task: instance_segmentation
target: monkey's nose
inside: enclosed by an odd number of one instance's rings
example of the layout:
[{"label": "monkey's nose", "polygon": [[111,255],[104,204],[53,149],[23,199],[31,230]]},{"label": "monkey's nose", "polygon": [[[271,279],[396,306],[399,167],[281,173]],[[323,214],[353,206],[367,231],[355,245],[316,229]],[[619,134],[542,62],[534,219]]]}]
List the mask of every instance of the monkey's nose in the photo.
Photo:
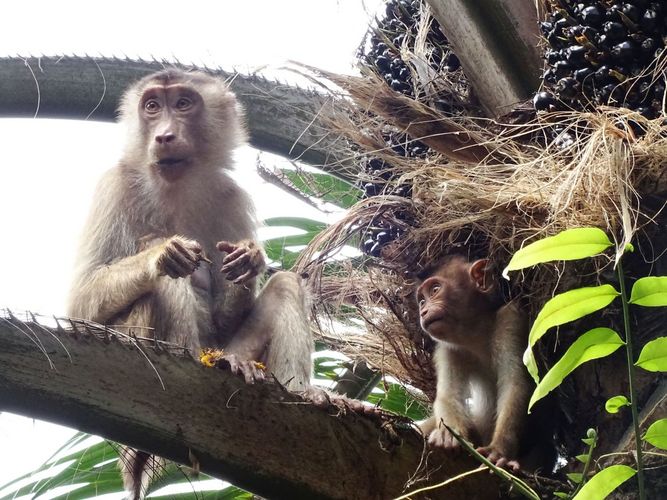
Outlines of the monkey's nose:
[{"label": "monkey's nose", "polygon": [[175,140],[176,136],[174,133],[170,132],[166,132],[162,134],[160,134],[155,136],[155,139],[158,144],[166,144],[171,142]]}]

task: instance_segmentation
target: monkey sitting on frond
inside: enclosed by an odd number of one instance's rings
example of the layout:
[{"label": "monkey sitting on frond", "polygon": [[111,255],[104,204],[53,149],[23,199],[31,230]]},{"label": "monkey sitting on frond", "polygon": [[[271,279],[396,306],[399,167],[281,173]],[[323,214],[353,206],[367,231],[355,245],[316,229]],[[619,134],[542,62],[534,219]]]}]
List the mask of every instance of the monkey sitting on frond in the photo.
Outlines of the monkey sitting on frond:
[{"label": "monkey sitting on frond", "polygon": [[[120,109],[121,121],[128,130],[125,150],[117,166],[106,173],[99,184],[84,232],[69,300],[69,316],[140,331],[153,331],[156,339],[185,346],[197,357],[203,347],[222,348],[233,372],[242,374],[249,383],[265,378],[262,366],[291,391],[309,390],[313,344],[307,314],[306,295],[299,276],[289,272],[276,272],[259,292],[258,277],[265,267],[264,253],[256,241],[254,208],[249,195],[230,178],[233,150],[245,141],[242,113],[236,99],[222,80],[203,73],[169,69],[143,78],[125,92]],[[142,451],[126,448],[121,452],[124,481],[132,499],[142,498],[162,460]]]}]

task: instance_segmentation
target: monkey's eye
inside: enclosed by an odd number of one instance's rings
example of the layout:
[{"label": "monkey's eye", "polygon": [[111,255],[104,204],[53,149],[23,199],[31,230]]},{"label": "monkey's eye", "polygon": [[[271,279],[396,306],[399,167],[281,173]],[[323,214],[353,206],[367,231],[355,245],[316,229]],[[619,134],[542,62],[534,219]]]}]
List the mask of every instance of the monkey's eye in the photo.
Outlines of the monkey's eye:
[{"label": "monkey's eye", "polygon": [[180,97],[176,104],[176,108],[181,111],[184,111],[192,107],[192,103],[193,104],[191,99],[184,97]]},{"label": "monkey's eye", "polygon": [[431,289],[431,293],[434,294],[439,292],[441,288],[441,285],[435,283]]},{"label": "monkey's eye", "polygon": [[152,113],[156,113],[160,110],[160,106],[159,102],[155,99],[148,99],[144,104],[144,108],[147,112]]},{"label": "monkey's eye", "polygon": [[422,309],[425,304],[425,300],[424,299],[420,299],[422,300],[419,300],[419,308]]}]

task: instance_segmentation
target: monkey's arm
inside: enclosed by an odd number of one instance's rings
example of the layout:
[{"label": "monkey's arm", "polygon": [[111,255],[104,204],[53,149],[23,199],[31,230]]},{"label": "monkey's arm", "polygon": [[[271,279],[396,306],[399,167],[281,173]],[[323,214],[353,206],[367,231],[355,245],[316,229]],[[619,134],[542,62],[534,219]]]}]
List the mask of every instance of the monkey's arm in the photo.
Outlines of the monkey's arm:
[{"label": "monkey's arm", "polygon": [[454,451],[459,451],[461,448],[459,443],[453,435],[444,427],[443,423],[454,429],[466,440],[472,441],[476,439],[473,422],[465,405],[466,396],[465,392],[468,382],[464,375],[469,372],[470,368],[466,366],[466,360],[459,356],[459,352],[449,348],[444,343],[438,342],[434,354],[435,363],[437,374],[437,388],[436,397],[433,405],[434,421],[424,423],[424,427],[435,426],[428,437],[430,444]]},{"label": "monkey's arm", "polygon": [[[251,314],[258,291],[258,274],[263,271],[265,264],[264,255],[260,246],[251,239],[245,239],[235,243],[221,241],[216,244],[218,250],[226,254],[222,260],[223,265],[219,272],[226,279],[216,279],[217,285],[214,298],[213,315],[220,343],[231,352],[230,347],[236,349],[239,356],[241,352],[250,353],[257,353],[255,341],[262,343],[265,339],[260,339],[251,331],[239,335],[239,328],[244,324]],[[248,342],[252,344],[243,345],[239,344]]]},{"label": "monkey's arm", "polygon": [[525,425],[528,405],[531,389],[531,383],[525,368],[522,363],[522,355],[527,339],[527,323],[525,317],[515,304],[508,304],[499,310],[496,330],[494,335],[495,355],[494,361],[497,369],[497,389],[498,393],[496,421],[492,439],[489,445],[478,450],[499,466],[509,465],[512,469],[519,469],[519,464],[515,461],[518,457],[520,437]]},{"label": "monkey's arm", "polygon": [[201,255],[201,248],[198,243],[175,236],[152,247],[108,265],[100,266],[80,275],[74,284],[67,313],[73,317],[81,318],[105,324],[124,311],[138,299],[153,290],[160,276],[167,275],[172,278],[188,276],[197,268]]}]

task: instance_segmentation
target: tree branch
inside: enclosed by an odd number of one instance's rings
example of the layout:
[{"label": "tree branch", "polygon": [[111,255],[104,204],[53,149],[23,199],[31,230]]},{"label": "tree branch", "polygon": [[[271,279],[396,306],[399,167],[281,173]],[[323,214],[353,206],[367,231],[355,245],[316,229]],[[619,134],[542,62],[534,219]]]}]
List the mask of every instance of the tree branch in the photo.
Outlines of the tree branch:
[{"label": "tree branch", "polygon": [[[126,59],[64,56],[60,57],[20,57],[0,58],[0,117],[70,118],[84,120],[115,121],[120,95],[131,83],[148,74],[168,67],[197,68],[165,61],[139,61]],[[314,91],[266,79],[260,76],[232,73],[217,69],[205,68],[209,72],[229,79],[231,87],[245,108],[251,144],[256,148],[325,168],[330,172],[344,176],[344,170],[337,163],[336,153],[342,149],[335,143],[341,139],[335,136],[317,119],[330,98]]]},{"label": "tree branch", "polygon": [[532,96],[540,82],[540,71],[542,64],[538,45],[540,38],[537,26],[537,11],[533,2],[524,0],[479,0],[472,2],[465,0],[427,0],[433,11],[434,16],[443,28],[457,55],[461,59],[464,70],[488,115],[495,118],[508,112],[520,102]]},{"label": "tree branch", "polygon": [[[59,423],[142,449],[184,464],[190,464],[190,456],[195,456],[202,471],[269,498],[341,498],[391,498],[401,494],[412,479],[409,489],[442,481],[478,465],[466,457],[453,460],[438,452],[423,456],[423,441],[419,434],[398,419],[341,413],[333,407],[328,411],[314,406],[275,384],[246,385],[242,379],[222,370],[205,367],[173,346],[134,339],[93,324],[74,321],[69,329],[47,327],[33,322],[23,322],[11,316],[0,319],[0,409]],[[431,493],[433,498],[498,498],[499,485],[496,479],[474,475]]]}]

